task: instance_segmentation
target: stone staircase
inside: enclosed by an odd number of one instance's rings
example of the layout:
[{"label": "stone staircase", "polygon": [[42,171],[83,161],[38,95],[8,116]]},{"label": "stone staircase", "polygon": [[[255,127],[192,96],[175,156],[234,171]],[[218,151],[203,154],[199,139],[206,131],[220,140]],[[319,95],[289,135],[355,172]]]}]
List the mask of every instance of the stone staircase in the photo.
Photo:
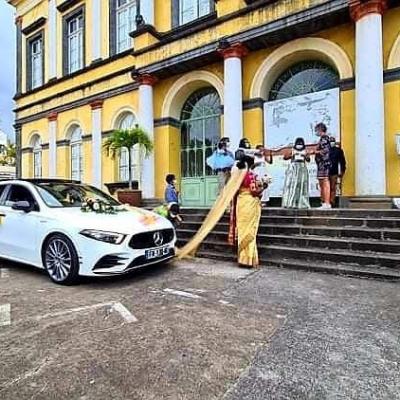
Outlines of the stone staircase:
[{"label": "stone staircase", "polygon": [[[268,208],[263,211],[258,237],[258,246],[261,265],[358,276],[391,279],[400,279],[400,210],[359,209],[305,210],[288,210],[277,208]],[[236,255],[228,244],[229,215],[225,214],[200,247],[197,256],[220,260],[235,261]],[[188,208],[181,211],[185,221],[178,229],[178,246],[184,245],[198,230],[209,210]]]}]

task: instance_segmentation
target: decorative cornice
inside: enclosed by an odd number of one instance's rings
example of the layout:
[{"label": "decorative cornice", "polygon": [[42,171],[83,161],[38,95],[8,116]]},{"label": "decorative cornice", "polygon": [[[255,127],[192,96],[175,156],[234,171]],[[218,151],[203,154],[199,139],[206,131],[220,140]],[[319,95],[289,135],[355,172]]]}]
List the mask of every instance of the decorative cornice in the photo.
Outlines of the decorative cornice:
[{"label": "decorative cornice", "polygon": [[129,37],[130,36],[133,38],[135,38],[145,33],[149,33],[157,39],[159,40],[162,38],[162,34],[156,30],[154,26],[152,25],[146,24],[142,24],[144,25],[138,25],[136,30],[133,31],[129,33]]},{"label": "decorative cornice", "polygon": [[45,25],[46,21],[46,19],[45,17],[41,17],[35,21],[23,29],[22,28],[22,33],[25,35],[29,35],[40,28]]},{"label": "decorative cornice", "polygon": [[57,121],[58,115],[58,113],[56,112],[50,112],[47,117],[48,121],[50,122]]},{"label": "decorative cornice", "polygon": [[48,149],[49,149],[50,146],[49,143],[43,143],[41,146],[41,147],[43,150]]},{"label": "decorative cornice", "polygon": [[176,128],[180,128],[181,126],[181,122],[178,120],[172,117],[163,117],[165,118],[154,119],[154,127],[168,126],[172,126]]},{"label": "decorative cornice", "polygon": [[350,12],[351,18],[356,22],[367,15],[372,14],[383,14],[388,7],[387,0],[350,0],[349,2]]},{"label": "decorative cornice", "polygon": [[385,71],[384,70],[384,74],[383,78],[385,83],[389,82],[398,81],[400,80],[400,67],[397,68],[389,69]]},{"label": "decorative cornice", "polygon": [[[58,98],[61,96],[69,94],[80,91],[84,91],[85,89],[93,86],[106,80],[112,79],[112,78],[120,76],[131,71],[131,67],[123,70],[120,70],[109,75],[105,75],[99,78],[92,81],[85,82],[85,83],[75,87],[66,90],[62,92],[58,92],[35,102],[30,103],[24,106],[19,107],[13,111],[19,112],[44,103]],[[102,93],[109,92],[107,91]],[[110,89],[113,90],[115,89]]]},{"label": "decorative cornice", "polygon": [[355,89],[355,79],[354,77],[352,78],[343,79],[339,81],[339,85],[340,91],[344,91],[351,90]]},{"label": "decorative cornice", "polygon": [[97,99],[93,101],[90,104],[91,109],[94,110],[101,109],[103,106],[104,100],[102,99]]},{"label": "decorative cornice", "polygon": [[[103,99],[103,100],[136,90],[138,86],[137,83],[131,83],[126,85],[111,89],[104,92],[100,93],[84,98],[67,103],[42,112],[39,112],[29,116],[21,118],[15,121],[18,124],[23,124],[41,119],[46,118],[49,113],[53,112],[60,113],[66,111],[89,104],[94,101],[99,99]],[[34,105],[29,105],[24,108],[28,108]]]},{"label": "decorative cornice", "polygon": [[138,73],[135,69],[132,73],[132,78],[139,86],[142,85],[154,86],[157,82],[158,80],[156,76],[146,73]]},{"label": "decorative cornice", "polygon": [[221,46],[221,40],[219,45],[218,52],[224,59],[231,58],[241,58],[247,55],[248,54],[248,50],[246,46],[241,43],[235,43],[231,45],[228,47]]},{"label": "decorative cornice", "polygon": [[59,146],[69,146],[70,142],[69,140],[63,139],[65,140],[60,140],[56,142],[56,145]]},{"label": "decorative cornice", "polygon": [[15,19],[15,25],[22,25],[23,19],[23,17],[21,16],[17,16]]},{"label": "decorative cornice", "polygon": [[[123,52],[85,67],[68,75],[64,75],[63,77],[59,78],[53,78],[49,80],[46,84],[35,89],[30,90],[24,93],[18,94],[14,96],[14,100],[18,100],[22,98],[41,91],[48,88],[56,85],[59,83],[64,82],[77,76],[81,76],[85,73],[91,71],[104,65],[110,64],[115,61],[128,56],[132,53],[132,49],[130,49]],[[108,79],[115,78],[116,76],[123,75],[131,71],[133,67],[129,67],[118,71],[110,73],[92,81],[85,82],[84,84],[74,87],[76,88],[69,89],[64,92],[55,94],[53,97],[56,98],[63,94],[74,92],[76,90],[82,90],[83,88],[91,86]]]},{"label": "decorative cornice", "polygon": [[263,109],[265,101],[263,98],[253,98],[255,99],[251,99],[243,101],[243,110],[252,109],[258,108]]},{"label": "decorative cornice", "polygon": [[62,13],[73,7],[83,1],[81,0],[66,0],[57,6],[57,10]]},{"label": "decorative cornice", "polygon": [[[229,43],[244,43],[251,51],[255,51],[264,48],[266,43],[271,47],[279,44],[302,36],[306,36],[324,29],[344,23],[349,21],[348,0],[332,0],[267,23],[262,25],[250,28],[247,30],[238,32],[224,39]],[[160,79],[193,70],[219,61],[220,56],[217,51],[220,46],[220,39],[192,49],[187,51],[144,66],[138,69],[138,73],[148,73],[156,76]],[[166,43],[160,42],[139,51],[133,53],[133,55],[137,55],[157,49]]]}]

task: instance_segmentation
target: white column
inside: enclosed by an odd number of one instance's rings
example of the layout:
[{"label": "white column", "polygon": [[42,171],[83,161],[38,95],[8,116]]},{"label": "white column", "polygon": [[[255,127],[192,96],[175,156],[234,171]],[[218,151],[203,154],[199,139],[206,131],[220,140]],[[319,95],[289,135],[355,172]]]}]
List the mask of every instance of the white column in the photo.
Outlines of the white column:
[{"label": "white column", "polygon": [[[149,75],[141,75],[138,79],[140,85],[139,88],[139,122],[141,127],[146,130],[154,144],[154,125],[153,102],[153,85],[157,82],[155,78]],[[150,156],[144,159],[141,174],[140,188],[142,191],[143,198],[155,198],[155,165],[154,152],[152,152]]]},{"label": "white column", "polygon": [[102,41],[101,32],[101,0],[92,0],[92,38],[91,42],[92,48],[92,62],[101,59],[101,45]]},{"label": "white column", "polygon": [[92,183],[94,187],[101,188],[102,186],[102,109],[103,101],[99,100],[91,103],[92,115]]},{"label": "white column", "polygon": [[143,16],[145,24],[150,25],[154,25],[154,0],[144,0],[140,1],[140,14]]},{"label": "white column", "polygon": [[49,143],[49,169],[48,173],[50,178],[57,178],[57,147],[56,143],[57,133],[57,113],[53,113],[48,116],[48,121]]},{"label": "white column", "polygon": [[48,36],[49,34],[48,42],[49,44],[48,51],[49,79],[53,79],[57,77],[57,17],[56,0],[49,0],[48,7],[49,7],[48,12]]},{"label": "white column", "polygon": [[[355,81],[356,95],[356,150],[355,154],[356,160],[356,195],[385,195],[386,191],[385,135],[384,128],[384,97],[383,74],[382,27],[382,15],[384,2],[374,1],[359,4],[352,14],[356,22],[356,77]],[[381,4],[383,8],[375,7],[369,7],[373,2],[375,6]]]},{"label": "white column", "polygon": [[231,46],[225,49],[220,49],[219,51],[224,58],[224,136],[230,138],[230,141],[233,148],[237,148],[238,145],[243,136],[242,84],[242,63],[241,58],[247,54],[247,50],[242,44],[238,43]]}]

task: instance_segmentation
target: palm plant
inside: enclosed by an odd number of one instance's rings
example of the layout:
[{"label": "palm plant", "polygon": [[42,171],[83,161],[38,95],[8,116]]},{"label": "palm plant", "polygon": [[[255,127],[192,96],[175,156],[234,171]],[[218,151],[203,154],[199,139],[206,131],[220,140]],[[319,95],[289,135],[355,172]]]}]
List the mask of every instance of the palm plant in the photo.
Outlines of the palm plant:
[{"label": "palm plant", "polygon": [[113,158],[118,154],[120,154],[121,150],[125,148],[128,152],[129,189],[133,189],[132,172],[132,150],[135,145],[140,145],[140,151],[143,152],[145,157],[148,157],[151,153],[153,149],[153,143],[148,134],[144,129],[137,125],[133,128],[129,129],[117,129],[112,132],[110,137],[108,137],[103,145],[103,147],[107,154]]}]

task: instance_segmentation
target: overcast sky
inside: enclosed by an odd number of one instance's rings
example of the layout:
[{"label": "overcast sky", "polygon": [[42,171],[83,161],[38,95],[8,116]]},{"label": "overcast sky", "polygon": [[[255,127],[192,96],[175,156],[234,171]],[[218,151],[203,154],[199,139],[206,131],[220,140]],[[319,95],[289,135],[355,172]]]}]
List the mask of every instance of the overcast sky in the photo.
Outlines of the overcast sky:
[{"label": "overcast sky", "polygon": [[8,4],[6,0],[0,0],[0,127],[13,141],[14,137],[13,122],[14,124],[14,112],[13,114],[14,103],[12,99],[15,93],[15,75],[16,77],[15,67],[16,51],[15,40],[14,9]]}]

